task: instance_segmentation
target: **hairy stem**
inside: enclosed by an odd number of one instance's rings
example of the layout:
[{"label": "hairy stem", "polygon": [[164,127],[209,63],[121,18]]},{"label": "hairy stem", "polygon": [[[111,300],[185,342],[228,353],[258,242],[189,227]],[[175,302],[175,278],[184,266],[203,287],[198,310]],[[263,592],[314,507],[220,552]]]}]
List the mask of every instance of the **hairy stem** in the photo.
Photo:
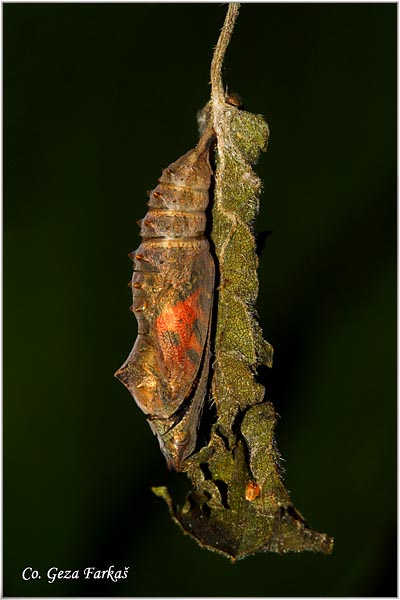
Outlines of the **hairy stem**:
[{"label": "hairy stem", "polygon": [[220,102],[224,102],[224,92],[221,75],[222,67],[226,51],[229,44],[230,40],[239,11],[240,5],[239,3],[229,3],[229,5],[225,20],[215,49],[211,65],[211,97],[213,104]]}]

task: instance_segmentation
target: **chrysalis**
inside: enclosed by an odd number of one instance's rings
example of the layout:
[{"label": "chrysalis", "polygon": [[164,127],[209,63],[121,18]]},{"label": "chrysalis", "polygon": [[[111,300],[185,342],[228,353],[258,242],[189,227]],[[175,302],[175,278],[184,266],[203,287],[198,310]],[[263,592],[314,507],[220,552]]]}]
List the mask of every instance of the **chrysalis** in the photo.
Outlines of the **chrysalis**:
[{"label": "chrysalis", "polygon": [[157,436],[169,467],[179,471],[184,461],[195,449],[199,419],[207,390],[210,356],[210,329],[214,284],[214,264],[207,239],[204,235],[212,171],[209,160],[210,149],[215,139],[214,130],[207,128],[196,147],[171,164],[163,171],[156,188],[149,193],[149,211],[140,223],[143,240],[137,251],[130,255],[135,264],[132,281],[133,299],[132,309],[138,321],[138,336],[129,357],[115,375],[130,391],[138,405],[145,414],[153,431]]}]

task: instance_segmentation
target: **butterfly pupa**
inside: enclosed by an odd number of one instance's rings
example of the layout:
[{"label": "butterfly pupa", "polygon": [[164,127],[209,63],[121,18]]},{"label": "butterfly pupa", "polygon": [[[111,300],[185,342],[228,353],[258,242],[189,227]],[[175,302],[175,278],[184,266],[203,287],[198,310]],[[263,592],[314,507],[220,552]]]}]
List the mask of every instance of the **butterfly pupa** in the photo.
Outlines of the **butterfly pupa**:
[{"label": "butterfly pupa", "polygon": [[115,375],[128,389],[145,415],[158,440],[169,467],[179,471],[185,461],[195,450],[199,420],[206,395],[210,363],[210,330],[214,289],[215,269],[208,240],[205,235],[206,217],[212,173],[210,162],[210,151],[215,139],[215,132],[207,127],[195,148],[164,169],[155,189],[149,192],[148,212],[141,222],[142,243],[131,256],[135,265],[131,284],[133,295],[133,310],[138,322],[138,335],[132,350],[125,362]]}]

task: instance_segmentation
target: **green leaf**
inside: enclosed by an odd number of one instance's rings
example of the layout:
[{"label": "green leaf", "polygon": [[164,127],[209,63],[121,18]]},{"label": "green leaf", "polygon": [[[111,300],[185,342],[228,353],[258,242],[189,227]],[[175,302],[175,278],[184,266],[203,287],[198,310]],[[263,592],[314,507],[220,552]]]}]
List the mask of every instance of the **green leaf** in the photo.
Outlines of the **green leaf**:
[{"label": "green leaf", "polygon": [[[261,181],[251,168],[268,145],[269,129],[262,116],[252,114],[226,102],[220,81],[221,47],[220,42],[216,49],[217,60],[212,61],[218,72],[212,72],[212,99],[198,119],[203,129],[208,117],[212,120],[217,136],[215,182],[212,216],[212,238],[216,253],[219,281],[214,349],[215,356],[212,392],[218,415],[217,421],[213,426],[209,444],[187,460],[186,470],[194,486],[182,508],[175,506],[165,487],[153,490],[167,502],[171,515],[177,524],[203,547],[227,556],[233,561],[261,551],[287,552],[314,551],[328,553],[332,552],[333,539],[310,529],[302,516],[293,505],[282,480],[274,437],[276,415],[272,404],[264,400],[265,389],[255,380],[258,364],[272,365],[272,346],[263,339],[254,306],[258,292],[257,259],[253,225],[258,209]],[[232,16],[238,5],[230,5],[227,17],[230,29],[221,32],[225,47],[233,27]]]}]

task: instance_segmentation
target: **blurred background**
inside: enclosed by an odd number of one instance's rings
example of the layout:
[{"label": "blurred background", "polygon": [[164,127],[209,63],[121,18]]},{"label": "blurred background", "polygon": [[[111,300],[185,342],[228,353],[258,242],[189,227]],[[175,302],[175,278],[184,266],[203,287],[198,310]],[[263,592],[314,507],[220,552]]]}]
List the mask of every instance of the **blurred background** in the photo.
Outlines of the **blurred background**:
[{"label": "blurred background", "polygon": [[[271,130],[270,146],[256,168],[264,183],[257,232],[271,231],[260,258],[260,292],[258,308],[265,336],[275,347],[275,362],[266,391],[280,415],[276,439],[286,467],[285,481],[294,503],[314,529],[336,537],[331,557],[310,554],[258,555],[232,565],[224,558],[200,548],[171,522],[165,505],[150,492],[151,485],[168,485],[175,499],[182,502],[189,485],[184,475],[170,474],[144,416],[113,374],[126,358],[136,337],[136,320],[129,311],[132,264],[126,255],[140,244],[136,221],[146,213],[146,190],[154,187],[162,168],[194,146],[197,138],[196,112],[209,100],[209,65],[227,7],[217,4],[3,4],[4,78],[4,596],[396,596],[396,4],[243,4],[226,61],[225,84],[242,95],[247,110],[265,115]],[[46,569],[109,568],[130,566],[128,579],[117,583],[62,580],[47,584]],[[28,565],[39,571],[43,578],[23,582],[21,572]]]}]

